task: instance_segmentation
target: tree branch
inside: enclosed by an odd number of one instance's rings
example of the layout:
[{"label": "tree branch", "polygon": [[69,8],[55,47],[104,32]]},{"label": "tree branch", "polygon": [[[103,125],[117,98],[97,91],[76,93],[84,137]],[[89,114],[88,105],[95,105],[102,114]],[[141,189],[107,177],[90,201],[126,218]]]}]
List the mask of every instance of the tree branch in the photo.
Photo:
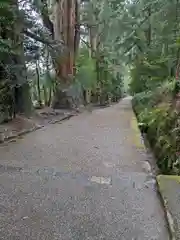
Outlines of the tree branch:
[{"label": "tree branch", "polygon": [[81,38],[80,39],[90,50],[91,48],[91,47],[88,42],[87,42]]},{"label": "tree branch", "polygon": [[33,39],[38,42],[40,42],[52,48],[54,48],[52,46],[54,42],[55,41],[45,39],[39,36],[34,33],[31,32],[26,29],[24,29],[23,32],[25,35]]}]

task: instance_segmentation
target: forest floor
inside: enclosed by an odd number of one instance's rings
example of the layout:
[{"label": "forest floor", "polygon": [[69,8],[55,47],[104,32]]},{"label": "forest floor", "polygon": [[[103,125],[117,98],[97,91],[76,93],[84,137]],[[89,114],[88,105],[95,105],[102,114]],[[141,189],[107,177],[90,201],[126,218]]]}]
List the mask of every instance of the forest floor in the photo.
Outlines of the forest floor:
[{"label": "forest floor", "polygon": [[22,115],[17,115],[13,120],[6,123],[0,124],[0,143],[2,143],[6,141],[13,141],[18,137],[23,135],[24,134],[34,131],[43,127],[47,125],[48,124],[53,124],[69,118],[75,115],[77,115],[77,111],[73,110],[63,109],[65,110],[55,110],[49,107],[45,107],[41,109],[36,109],[30,118],[28,118]]},{"label": "forest floor", "polygon": [[0,230],[0,239],[57,240],[114,240],[169,240],[169,235],[164,212],[159,199],[153,170],[150,166],[149,162],[153,161],[140,140],[140,135],[137,129],[135,118],[131,106],[131,101],[128,97],[108,108],[94,110],[90,112],[84,112],[64,122],[48,125],[19,139],[15,142],[0,145]]}]

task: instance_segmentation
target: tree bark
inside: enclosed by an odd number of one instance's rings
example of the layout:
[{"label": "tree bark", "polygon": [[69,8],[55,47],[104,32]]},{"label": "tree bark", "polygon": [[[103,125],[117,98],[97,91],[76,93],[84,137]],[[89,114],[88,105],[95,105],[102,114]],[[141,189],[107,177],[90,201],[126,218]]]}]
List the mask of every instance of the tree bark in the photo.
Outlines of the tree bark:
[{"label": "tree bark", "polygon": [[[57,41],[63,40],[66,49],[65,54],[62,61],[59,62],[56,70],[57,78],[61,84],[61,90],[58,85],[58,87],[55,94],[53,103],[53,107],[58,108],[65,104],[65,107],[69,107],[73,105],[77,105],[75,98],[75,94],[77,98],[78,92],[74,89],[72,91],[72,87],[75,74],[75,58],[78,51],[79,43],[80,39],[79,26],[79,0],[57,0],[56,4],[54,8],[54,36]],[[63,87],[65,90],[61,91]]]},{"label": "tree bark", "polygon": [[76,23],[77,5],[77,1],[75,0],[58,0],[54,8],[54,17],[53,15],[54,23],[54,36],[57,41],[63,40],[64,44],[65,44],[66,50],[64,58],[62,62],[60,62],[56,69],[58,78],[65,83],[72,79],[70,77],[74,75],[74,67],[75,49],[77,42]]},{"label": "tree bark", "polygon": [[40,82],[40,76],[38,63],[36,60],[36,70],[37,84],[38,99],[39,106],[41,107],[42,105],[41,95]]}]

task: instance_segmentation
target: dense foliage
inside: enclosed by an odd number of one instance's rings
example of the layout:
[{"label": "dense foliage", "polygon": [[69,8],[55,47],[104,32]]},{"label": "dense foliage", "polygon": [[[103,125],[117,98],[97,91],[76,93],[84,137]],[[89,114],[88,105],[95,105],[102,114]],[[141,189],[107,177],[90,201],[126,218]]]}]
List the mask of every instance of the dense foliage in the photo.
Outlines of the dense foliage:
[{"label": "dense foliage", "polygon": [[179,33],[180,2],[178,1],[140,1],[134,5],[134,3],[130,4],[135,18],[138,26],[138,22],[140,23],[133,34],[136,39],[135,43],[129,53],[131,61],[130,67],[131,71],[131,77],[130,90],[132,94],[136,94],[133,100],[133,105],[139,121],[141,129],[146,132],[149,141],[157,157],[157,162],[161,170],[165,173],[180,173],[179,158],[179,148],[180,142],[179,133],[180,129],[179,122],[179,113],[180,109],[177,105],[178,100],[177,95],[179,92],[178,83],[179,85],[179,62],[180,58]]},{"label": "dense foliage", "polygon": [[173,98],[172,92],[174,88],[175,82],[167,82],[152,92],[152,91],[147,92],[143,92],[136,95],[133,100],[133,106],[138,118],[140,128],[146,135],[152,148],[153,148],[155,155],[157,158],[157,163],[163,173],[179,173],[179,156],[177,155],[178,149],[178,143],[180,143],[178,136],[179,136],[179,128],[177,124],[178,122],[178,115],[174,108],[172,104]]}]

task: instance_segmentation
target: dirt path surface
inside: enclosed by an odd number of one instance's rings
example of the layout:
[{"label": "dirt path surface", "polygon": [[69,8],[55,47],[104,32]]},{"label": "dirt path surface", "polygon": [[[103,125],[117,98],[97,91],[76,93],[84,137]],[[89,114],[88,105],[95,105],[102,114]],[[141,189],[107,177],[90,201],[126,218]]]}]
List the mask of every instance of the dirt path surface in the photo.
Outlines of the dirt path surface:
[{"label": "dirt path surface", "polygon": [[138,148],[133,140],[133,131],[131,127],[131,120],[133,115],[129,98],[111,107],[87,113],[80,114],[61,124],[55,124],[29,134],[13,143],[0,147],[0,239],[13,240],[96,240],[169,240],[166,223],[164,219],[164,213],[157,195],[155,181],[144,165],[147,157],[145,150]]}]

